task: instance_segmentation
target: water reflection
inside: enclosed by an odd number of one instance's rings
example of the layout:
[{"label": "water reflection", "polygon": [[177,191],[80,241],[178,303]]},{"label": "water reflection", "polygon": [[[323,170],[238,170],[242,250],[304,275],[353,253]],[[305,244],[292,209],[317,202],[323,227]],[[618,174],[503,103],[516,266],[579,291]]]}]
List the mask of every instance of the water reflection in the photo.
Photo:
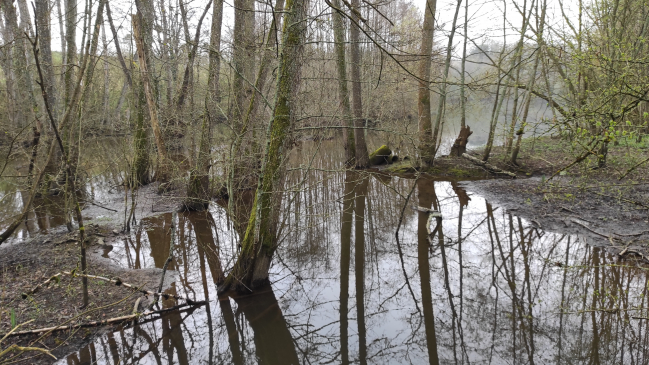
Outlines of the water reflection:
[{"label": "water reflection", "polygon": [[[645,322],[633,319],[646,304],[647,277],[641,269],[622,266],[604,251],[586,245],[582,238],[545,232],[526,221],[462,189],[461,184],[423,179],[406,179],[353,171],[339,173],[329,172],[316,160],[312,170],[298,170],[287,177],[287,187],[307,180],[306,187],[286,193],[281,245],[271,270],[271,285],[246,297],[218,297],[216,289],[237,253],[237,229],[222,207],[214,206],[209,213],[185,213],[177,218],[179,240],[173,264],[175,282],[167,291],[198,300],[209,298],[209,305],[192,310],[173,312],[118,329],[68,357],[63,363],[135,364],[199,363],[270,364],[313,363],[454,363],[459,364],[482,363],[646,363],[649,334]],[[161,267],[169,251],[171,214],[143,219],[139,227],[108,255],[123,267],[139,268]],[[410,204],[440,210],[444,220],[429,222],[428,214],[406,208],[397,246],[395,231],[406,196],[414,188]]]}]

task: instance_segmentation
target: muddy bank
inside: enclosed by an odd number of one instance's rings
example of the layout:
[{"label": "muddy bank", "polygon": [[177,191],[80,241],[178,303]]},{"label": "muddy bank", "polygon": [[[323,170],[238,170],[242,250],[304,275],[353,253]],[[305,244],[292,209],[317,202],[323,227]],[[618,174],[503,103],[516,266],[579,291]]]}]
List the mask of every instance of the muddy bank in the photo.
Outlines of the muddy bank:
[{"label": "muddy bank", "polygon": [[526,179],[507,180],[504,179],[462,182],[461,185],[469,191],[480,195],[493,204],[506,207],[512,214],[526,218],[541,229],[560,233],[577,234],[587,238],[590,245],[610,247],[613,253],[621,252],[628,246],[627,254],[637,250],[637,256],[648,262],[649,254],[649,182],[624,182],[588,179],[578,181],[562,178],[554,180],[550,183],[544,182],[543,178],[530,178]]},{"label": "muddy bank", "polygon": [[[63,325],[70,325],[99,321],[132,314],[139,298],[138,312],[142,312],[150,303],[152,298],[134,290],[102,280],[88,279],[90,305],[86,308],[80,309],[82,302],[82,286],[80,278],[62,274],[60,281],[51,284],[24,298],[23,294],[57,274],[77,270],[79,251],[78,232],[66,233],[64,225],[34,234],[31,238],[23,239],[16,238],[0,247],[0,338],[14,326],[27,322],[19,330],[24,331]],[[131,284],[144,290],[157,291],[162,270],[157,268],[129,269],[122,267],[107,257],[114,247],[123,243],[128,233],[122,232],[124,216],[124,196],[115,195],[105,196],[101,202],[87,203],[82,215],[90,222],[87,226],[88,273],[110,279],[119,278],[122,282]],[[25,335],[6,338],[0,346],[3,350],[13,344],[36,347],[48,350],[59,359],[89,343],[99,335],[115,329],[113,325],[59,331],[46,336],[34,335]],[[138,191],[135,217],[138,224],[144,219],[171,211],[178,207],[179,197],[156,195],[157,187],[153,184]],[[22,354],[17,360],[25,364],[48,364],[55,360],[43,354],[31,352]],[[175,270],[167,270],[163,291],[177,279]],[[11,359],[9,354],[3,361]]]}]

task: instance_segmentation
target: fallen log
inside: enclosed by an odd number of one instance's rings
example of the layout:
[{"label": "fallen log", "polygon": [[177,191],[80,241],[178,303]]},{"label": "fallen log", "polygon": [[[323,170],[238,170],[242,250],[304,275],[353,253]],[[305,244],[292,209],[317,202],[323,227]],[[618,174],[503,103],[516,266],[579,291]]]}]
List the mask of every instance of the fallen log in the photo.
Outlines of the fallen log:
[{"label": "fallen log", "polygon": [[481,160],[466,153],[465,153],[461,155],[464,158],[479,166],[484,168],[488,171],[495,174],[499,174],[509,176],[513,178],[516,178],[517,174],[507,171],[503,170],[495,166],[489,164]]}]

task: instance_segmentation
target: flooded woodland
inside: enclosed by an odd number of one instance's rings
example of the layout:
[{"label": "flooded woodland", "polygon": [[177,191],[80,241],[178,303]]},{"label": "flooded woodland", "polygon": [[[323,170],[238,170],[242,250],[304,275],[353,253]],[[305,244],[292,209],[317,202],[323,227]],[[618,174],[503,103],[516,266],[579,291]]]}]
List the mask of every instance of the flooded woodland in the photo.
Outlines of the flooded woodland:
[{"label": "flooded woodland", "polygon": [[[223,203],[212,204],[206,212],[155,213],[155,196],[129,234],[112,237],[110,249],[89,246],[95,258],[126,269],[162,268],[170,252],[172,223],[176,224],[174,258],[168,268],[172,281],[163,293],[209,302],[108,329],[59,361],[63,364],[183,364],[414,363],[559,363],[646,364],[647,322],[636,318],[645,314],[647,286],[646,269],[622,261],[588,237],[548,231],[471,191],[463,181],[411,175],[393,176],[380,171],[335,171],[335,167],[343,157],[336,140],[300,143],[291,154],[290,166],[296,166],[286,178],[279,237],[281,243],[269,272],[270,283],[249,294],[218,295],[218,282],[231,268],[239,250],[240,237]],[[84,189],[86,199],[115,207],[124,193],[113,184],[120,171],[108,168],[91,177]],[[16,242],[47,232],[64,230],[65,221],[54,208],[56,204],[43,204],[16,234]],[[90,222],[107,222],[122,214],[99,209],[100,215],[87,217]],[[20,207],[20,194],[4,190],[5,201]],[[113,140],[96,143],[106,149],[116,149],[120,143]],[[420,208],[426,208],[441,212],[439,220]],[[161,301],[162,308],[175,306],[174,298]]]},{"label": "flooded woodland", "polygon": [[0,0],[0,364],[268,364],[649,364],[649,276],[649,53],[644,49],[649,28],[649,6],[641,0],[191,0]]}]

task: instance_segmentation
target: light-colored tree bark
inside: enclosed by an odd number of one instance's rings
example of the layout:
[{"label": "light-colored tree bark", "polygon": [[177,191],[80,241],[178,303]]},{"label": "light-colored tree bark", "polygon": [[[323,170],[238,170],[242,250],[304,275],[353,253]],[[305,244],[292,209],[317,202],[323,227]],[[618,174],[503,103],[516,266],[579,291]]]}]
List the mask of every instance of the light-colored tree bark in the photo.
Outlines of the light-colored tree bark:
[{"label": "light-colored tree bark", "polygon": [[464,31],[463,46],[463,51],[461,65],[460,77],[461,81],[460,89],[461,117],[461,128],[466,128],[466,108],[467,104],[466,87],[466,66],[467,54],[468,32],[468,27],[469,15],[468,11],[469,7],[469,0],[465,0],[465,9],[463,31]]},{"label": "light-colored tree bark", "polygon": [[435,154],[434,149],[434,141],[432,137],[432,121],[430,97],[430,80],[435,17],[436,11],[436,0],[427,0],[424,12],[424,20],[422,32],[422,42],[420,48],[419,74],[418,97],[418,130],[420,161],[421,167],[432,166]]},{"label": "light-colored tree bark", "polygon": [[357,12],[360,6],[360,0],[352,0],[351,3],[353,10],[351,16],[353,23],[350,27],[350,33],[351,51],[350,49],[351,67],[352,97],[352,109],[354,117],[355,157],[355,164],[356,168],[365,168],[369,166],[369,157],[365,137],[365,121],[363,117],[362,98],[361,69],[360,32],[360,19]]},{"label": "light-colored tree bark", "polygon": [[64,107],[69,105],[73,91],[76,72],[77,52],[76,40],[77,18],[77,0],[64,0],[65,8],[65,27],[66,31],[65,35],[66,51],[64,70],[65,77],[64,94]]},{"label": "light-colored tree bark", "polygon": [[223,0],[214,0],[213,7],[212,20],[210,38],[210,46],[208,54],[209,59],[208,70],[207,92],[206,99],[206,108],[210,119],[210,123],[214,123],[221,114],[219,107],[220,99],[220,69],[221,65],[220,61],[221,37],[223,13]]},{"label": "light-colored tree bark", "polygon": [[13,48],[12,53],[12,66],[14,70],[15,94],[15,117],[14,122],[16,128],[23,128],[27,123],[31,122],[32,116],[31,97],[29,93],[30,75],[27,66],[24,38],[25,36],[18,23],[16,10],[11,0],[3,0],[0,4],[4,13],[6,21],[7,34],[11,36]]},{"label": "light-colored tree bark", "polygon": [[254,0],[234,0],[234,7],[235,9],[234,20],[232,54],[232,64],[234,71],[232,84],[233,104],[231,104],[231,114],[237,131],[241,129],[247,108],[249,98],[253,93],[251,85],[254,78],[255,53],[254,34],[255,23],[254,20]]},{"label": "light-colored tree bark", "polygon": [[[530,106],[533,95],[531,91],[534,89],[537,76],[538,67],[541,59],[541,53],[539,49],[535,57],[534,65],[530,74],[530,79],[527,86],[527,90],[522,119],[520,128],[517,132],[517,138],[516,143],[512,150],[509,162],[514,165],[518,165],[517,158],[520,151],[523,136],[529,113]],[[543,0],[543,5],[539,6],[539,2],[537,2],[537,37],[542,39],[545,26],[545,20],[547,8],[547,0]],[[539,16],[538,7],[542,8]]]},{"label": "light-colored tree bark", "polygon": [[461,6],[462,0],[457,0],[456,8],[452,24],[446,51],[446,56],[440,89],[440,93],[436,117],[433,132],[433,143],[435,147],[432,152],[436,153],[439,146],[438,138],[441,138],[441,132],[442,124],[445,108],[447,93],[447,83],[451,61],[452,56],[453,40],[455,33],[458,16]]},{"label": "light-colored tree bark", "polygon": [[517,86],[520,82],[521,72],[522,67],[521,62],[523,54],[524,39],[530,19],[532,11],[534,7],[534,0],[533,0],[529,9],[529,14],[527,10],[528,1],[524,0],[522,12],[524,17],[521,29],[521,33],[516,49],[513,61],[517,65],[514,78],[514,85],[516,85],[513,91],[514,94],[512,112],[512,117],[509,128],[506,132],[505,146],[506,150],[505,159],[509,157],[511,152],[515,129],[516,125],[519,120],[518,109],[520,94],[519,90]]},{"label": "light-colored tree bark", "polygon": [[169,176],[169,170],[166,147],[159,124],[157,109],[154,94],[149,77],[148,66],[146,60],[146,50],[148,46],[144,42],[140,22],[142,17],[138,14],[132,15],[133,35],[135,39],[137,50],[141,80],[149,112],[150,123],[152,128],[157,149],[158,159],[158,169],[156,173],[157,180],[162,181],[166,181]]},{"label": "light-colored tree bark", "polygon": [[333,26],[338,82],[338,95],[340,110],[343,116],[344,124],[349,127],[344,129],[345,166],[355,166],[355,154],[354,117],[352,113],[349,97],[346,56],[344,20],[339,0],[333,0],[332,3],[335,8],[332,15],[333,21]]},{"label": "light-colored tree bark", "polygon": [[46,91],[47,89],[48,102],[52,108],[52,111],[55,118],[58,118],[58,112],[59,108],[57,104],[54,74],[51,45],[51,33],[50,2],[47,0],[35,0],[35,10],[36,24],[39,37],[38,41],[40,49],[41,65]]}]

